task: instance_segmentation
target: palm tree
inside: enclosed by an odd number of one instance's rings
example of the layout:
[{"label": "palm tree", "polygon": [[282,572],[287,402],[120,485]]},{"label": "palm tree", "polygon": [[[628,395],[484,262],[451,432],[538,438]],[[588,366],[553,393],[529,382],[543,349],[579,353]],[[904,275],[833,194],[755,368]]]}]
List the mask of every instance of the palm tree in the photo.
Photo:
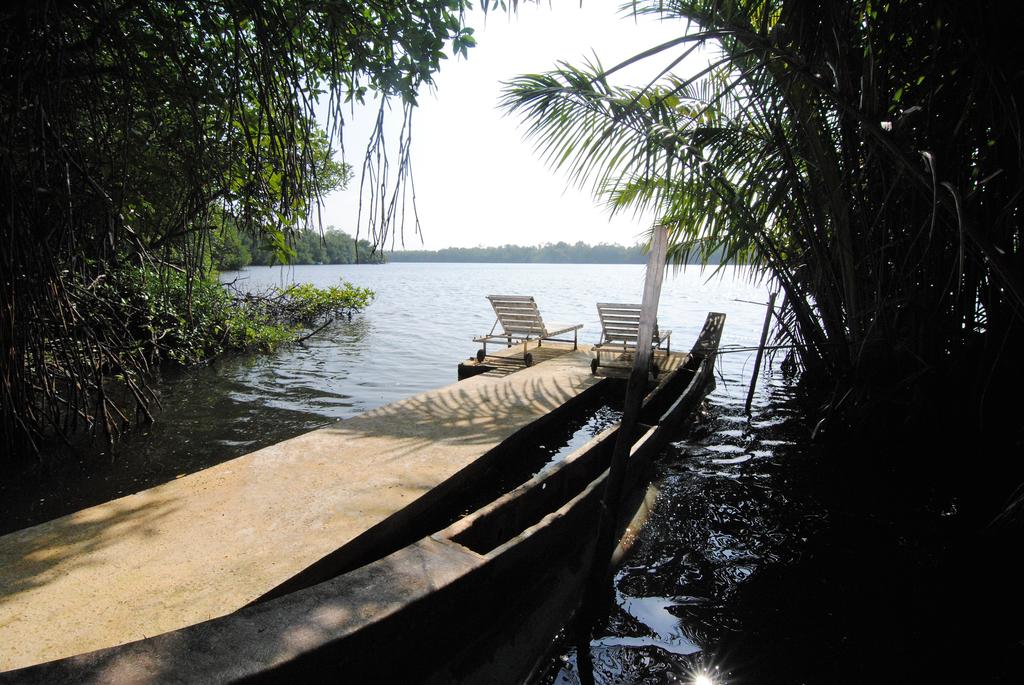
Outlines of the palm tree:
[{"label": "palm tree", "polygon": [[[970,419],[1019,431],[1001,419],[1021,404],[1009,393],[1024,376],[1020,356],[1007,353],[1024,345],[1024,232],[1021,225],[1024,147],[1020,134],[1021,78],[1008,70],[1020,64],[1018,41],[1002,34],[1012,22],[999,2],[982,4],[849,1],[824,3],[801,0],[652,1],[627,4],[628,13],[680,20],[681,36],[607,69],[596,61],[517,78],[505,86],[503,108],[522,117],[539,153],[576,183],[588,183],[612,211],[652,207],[672,232],[671,258],[680,263],[692,253],[708,256],[718,250],[770,274],[786,294],[780,336],[788,339],[809,377],[826,378],[833,389],[827,411],[866,421],[934,416],[939,403],[960,396],[956,411],[971,408]],[[637,88],[612,87],[609,77],[627,66],[656,59],[666,63],[652,82]],[[716,57],[695,73],[678,72],[699,46],[714,46]]]}]

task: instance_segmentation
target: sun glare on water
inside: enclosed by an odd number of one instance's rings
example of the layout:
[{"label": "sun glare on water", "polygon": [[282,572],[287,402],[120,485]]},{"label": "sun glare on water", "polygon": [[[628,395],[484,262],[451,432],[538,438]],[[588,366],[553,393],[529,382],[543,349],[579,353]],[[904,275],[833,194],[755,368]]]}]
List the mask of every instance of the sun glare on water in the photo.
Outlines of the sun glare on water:
[{"label": "sun glare on water", "polygon": [[714,685],[713,680],[708,676],[704,674],[699,674],[694,678],[693,685]]}]

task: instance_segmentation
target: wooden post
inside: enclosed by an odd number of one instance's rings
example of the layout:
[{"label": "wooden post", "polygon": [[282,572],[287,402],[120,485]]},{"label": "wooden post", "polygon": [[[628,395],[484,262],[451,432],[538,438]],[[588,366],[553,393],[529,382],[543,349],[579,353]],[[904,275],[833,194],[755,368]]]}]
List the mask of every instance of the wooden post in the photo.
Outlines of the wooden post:
[{"label": "wooden post", "polygon": [[664,274],[667,245],[667,228],[659,226],[654,229],[647,267],[636,350],[633,365],[627,383],[623,414],[613,450],[606,486],[603,495],[596,542],[592,559],[588,586],[585,591],[577,628],[581,649],[584,635],[588,635],[596,609],[602,604],[601,599],[610,587],[609,571],[616,544],[615,534],[619,518],[623,484],[643,398],[647,390],[652,351],[653,332]]},{"label": "wooden post", "polygon": [[[653,333],[665,268],[665,258],[667,247],[667,228],[655,227],[647,268],[634,361],[627,383],[623,416],[612,455],[609,476],[604,495],[604,510],[609,537],[613,538],[623,480],[643,398],[648,389],[648,376],[651,364]],[[614,545],[614,540],[604,560],[610,561]]]},{"label": "wooden post", "polygon": [[755,358],[753,373],[745,404],[745,413],[750,414],[752,401],[756,386],[757,379],[769,330],[770,323],[774,312],[774,302],[777,296],[777,291],[770,294],[759,345]]}]

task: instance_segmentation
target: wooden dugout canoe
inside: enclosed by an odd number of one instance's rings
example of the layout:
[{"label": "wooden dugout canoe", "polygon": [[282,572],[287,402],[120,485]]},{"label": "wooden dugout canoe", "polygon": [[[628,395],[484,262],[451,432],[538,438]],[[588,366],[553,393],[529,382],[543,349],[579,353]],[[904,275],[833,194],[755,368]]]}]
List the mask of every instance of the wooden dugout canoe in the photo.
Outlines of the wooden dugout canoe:
[{"label": "wooden dugout canoe", "polygon": [[[143,682],[192,683],[308,681],[377,682],[520,682],[530,676],[580,602],[594,541],[594,526],[618,426],[612,426],[519,486],[436,528],[442,518],[423,516],[421,525],[397,531],[390,547],[375,545],[379,558],[343,554],[309,569],[254,603],[225,616],[138,641],[0,674],[0,682],[34,683]],[[691,415],[713,383],[713,367],[725,315],[711,312],[684,365],[664,376],[644,400],[639,433],[631,450],[619,552],[627,549],[653,498],[645,485],[651,458],[663,447],[672,427]]]}]

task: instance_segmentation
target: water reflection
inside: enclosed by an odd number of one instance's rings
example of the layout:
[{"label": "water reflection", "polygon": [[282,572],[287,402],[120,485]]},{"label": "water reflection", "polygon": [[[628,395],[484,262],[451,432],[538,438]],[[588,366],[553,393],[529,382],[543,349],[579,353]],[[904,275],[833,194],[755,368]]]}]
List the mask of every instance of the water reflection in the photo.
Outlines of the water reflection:
[{"label": "water reflection", "polygon": [[[871,445],[881,456],[865,455],[862,448],[810,443],[811,425],[802,417],[788,380],[772,375],[749,418],[742,414],[742,400],[723,382],[712,396],[700,426],[671,444],[658,461],[659,501],[631,556],[615,578],[617,600],[588,646],[594,683],[779,683],[944,682],[963,678],[971,682],[1020,683],[1024,667],[1017,611],[996,609],[1015,606],[1016,582],[1003,583],[1007,566],[1001,561],[985,564],[982,559],[1003,559],[1005,549],[985,550],[998,536],[977,540],[949,498],[916,469],[908,473],[898,461],[919,458],[908,446]],[[538,682],[567,684],[589,682],[580,672],[576,651],[568,647],[548,665]],[[986,659],[962,659],[963,653],[988,655]],[[721,370],[726,379],[736,368],[725,364]]]},{"label": "water reflection", "polygon": [[[730,607],[734,598],[765,566],[791,563],[802,555],[806,541],[821,524],[825,513],[810,500],[793,501],[787,494],[785,469],[778,468],[798,449],[794,445],[807,437],[806,427],[789,401],[790,388],[783,379],[770,376],[755,404],[752,418],[741,414],[744,396],[735,366],[726,362],[720,370],[726,379],[709,398],[709,410],[688,435],[671,443],[659,459],[656,478],[660,494],[657,505],[628,562],[615,576],[615,601],[605,623],[589,643],[595,683],[729,683],[731,670],[729,663],[710,663],[723,636],[738,628],[737,617]],[[579,672],[574,648],[568,648],[553,661],[538,682],[566,684],[588,682]]]}]

